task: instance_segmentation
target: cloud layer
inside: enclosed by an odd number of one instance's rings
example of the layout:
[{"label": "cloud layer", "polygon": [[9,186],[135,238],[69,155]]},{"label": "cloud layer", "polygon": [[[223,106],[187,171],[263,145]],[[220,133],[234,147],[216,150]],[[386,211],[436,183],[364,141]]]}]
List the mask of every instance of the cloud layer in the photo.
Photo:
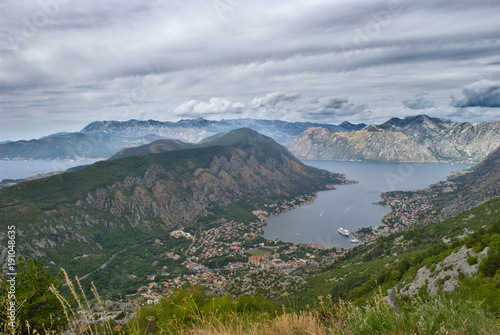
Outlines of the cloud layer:
[{"label": "cloud layer", "polygon": [[500,108],[500,82],[495,82],[488,80],[481,80],[465,86],[462,90],[462,96],[458,98],[452,96],[451,106],[458,107],[487,107]]},{"label": "cloud layer", "polygon": [[24,1],[6,0],[2,2],[0,33],[2,140],[37,137],[60,130],[78,130],[93,120],[143,118],[165,120],[193,117],[257,117],[335,123],[344,121],[373,123],[380,122],[392,116],[405,116],[409,111],[401,108],[401,101],[410,109],[426,109],[426,114],[472,121],[489,121],[500,118],[494,87],[482,81],[497,82],[500,65],[500,24],[492,13],[500,11],[500,2],[487,0],[415,1],[361,0],[357,1],[295,0],[284,1],[244,0],[100,1],[66,0]]},{"label": "cloud layer", "polygon": [[419,94],[418,94],[412,98],[408,99],[406,99],[402,101],[405,106],[411,109],[425,109],[434,107],[435,105],[434,101],[430,100],[431,99],[426,98],[425,94],[421,93]]}]

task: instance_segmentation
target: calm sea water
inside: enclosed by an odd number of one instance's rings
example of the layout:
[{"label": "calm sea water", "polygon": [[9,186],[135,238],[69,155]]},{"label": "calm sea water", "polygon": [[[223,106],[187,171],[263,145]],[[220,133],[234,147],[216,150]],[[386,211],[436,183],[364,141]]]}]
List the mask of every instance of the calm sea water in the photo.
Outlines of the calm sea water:
[{"label": "calm sea water", "polygon": [[20,179],[38,175],[38,174],[57,171],[64,171],[72,167],[94,163],[96,161],[12,161],[0,160],[0,180],[7,179]]},{"label": "calm sea water", "polygon": [[380,224],[379,220],[390,210],[386,207],[372,203],[381,200],[379,193],[396,190],[412,190],[421,189],[441,180],[445,180],[450,172],[467,168],[471,164],[433,163],[393,163],[359,162],[317,161],[304,161],[305,164],[319,167],[334,172],[338,172],[346,174],[347,179],[356,180],[359,184],[339,186],[337,190],[325,191],[318,192],[318,197],[312,204],[308,204],[268,219],[263,236],[268,239],[276,239],[297,243],[317,243],[329,248],[335,246],[350,248],[355,244],[350,243],[351,239],[338,233],[338,228],[342,227],[351,231],[355,231],[362,227],[376,226]]}]

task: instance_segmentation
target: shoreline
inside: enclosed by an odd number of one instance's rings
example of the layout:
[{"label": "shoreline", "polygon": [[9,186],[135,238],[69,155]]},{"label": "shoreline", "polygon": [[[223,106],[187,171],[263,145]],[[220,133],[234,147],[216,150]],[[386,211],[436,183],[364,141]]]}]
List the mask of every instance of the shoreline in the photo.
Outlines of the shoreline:
[{"label": "shoreline", "polygon": [[[344,179],[343,184],[326,184],[323,189],[317,190],[311,193],[298,196],[290,200],[287,200],[283,202],[279,208],[277,204],[263,205],[266,207],[276,207],[275,211],[269,212],[262,210],[254,210],[252,213],[260,219],[261,227],[260,225],[261,232],[260,236],[271,242],[272,240],[268,239],[263,236],[263,227],[268,225],[267,219],[277,216],[285,212],[293,210],[305,205],[313,203],[317,199],[319,191],[328,191],[337,190],[338,186],[351,185],[359,183],[358,181],[347,179],[345,179],[345,174],[340,174]],[[361,241],[356,233],[350,231],[350,237],[360,240],[358,243],[353,243],[353,247],[366,243],[366,241]],[[339,246],[332,246],[330,249],[320,244],[326,250],[332,249],[337,250],[340,248],[345,251],[353,248],[346,248]],[[305,242],[289,242],[295,244],[309,244]]]}]

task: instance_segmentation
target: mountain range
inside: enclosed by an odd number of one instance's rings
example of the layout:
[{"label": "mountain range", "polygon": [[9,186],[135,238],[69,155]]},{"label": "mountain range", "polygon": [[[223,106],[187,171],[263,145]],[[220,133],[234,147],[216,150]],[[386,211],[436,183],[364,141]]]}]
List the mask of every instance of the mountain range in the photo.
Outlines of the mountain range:
[{"label": "mountain range", "polygon": [[152,120],[106,121],[96,121],[83,128],[80,132],[70,133],[58,133],[37,139],[17,141],[7,141],[0,144],[1,159],[33,160],[107,159],[124,149],[150,143],[159,139],[174,139],[194,143],[218,133],[248,127],[258,132],[271,137],[281,144],[289,141],[311,127],[322,127],[333,130],[342,131],[349,131],[363,128],[365,124],[355,125],[345,122],[338,126],[326,124],[303,122],[290,122],[275,120],[241,119],[213,121],[200,118],[198,119],[181,120],[177,122],[164,122]]},{"label": "mountain range", "polygon": [[495,149],[500,141],[500,121],[475,124],[419,115],[407,117],[403,119],[393,118],[380,125],[352,124],[346,121],[338,125],[303,122],[290,122],[275,120],[239,119],[214,121],[202,119],[181,120],[177,122],[164,122],[152,120],[106,121],[95,121],[76,133],[58,133],[34,140],[9,142],[0,144],[1,159],[42,160],[91,159],[108,159],[124,149],[150,143],[160,139],[173,139],[188,143],[196,143],[207,137],[223,132],[246,127],[268,136],[282,144],[288,143],[287,147],[299,159],[356,160],[406,162],[478,162]]},{"label": "mountain range", "polygon": [[363,128],[365,124],[355,125],[347,122],[337,125],[303,122],[290,122],[275,120],[241,119],[213,121],[200,118],[198,119],[181,120],[177,122],[164,122],[152,120],[106,121],[96,121],[83,128],[80,132],[72,133],[58,133],[38,139],[17,141],[8,141],[0,143],[1,159],[40,160],[93,159],[105,159],[113,156],[120,150],[149,143],[159,139],[176,139],[181,141],[194,143],[221,132],[247,127],[271,137],[281,144],[289,141],[311,127],[322,127],[333,130],[342,131],[349,131]]},{"label": "mountain range", "polygon": [[410,162],[479,162],[491,152],[497,148],[500,142],[500,121],[488,123],[472,124],[465,122],[454,122],[450,120],[419,115],[408,117],[403,119],[393,118],[380,125],[369,125],[360,130],[354,130],[350,132],[341,132],[320,127],[309,129],[296,138],[289,142],[286,146],[295,156],[301,159],[322,160],[344,160]]},{"label": "mountain range", "polygon": [[87,134],[102,133],[121,136],[132,137],[138,137],[153,134],[166,138],[177,139],[187,142],[195,143],[209,136],[228,131],[241,128],[249,128],[272,138],[279,143],[283,144],[291,140],[306,130],[313,127],[323,127],[331,130],[340,131],[350,131],[364,128],[365,124],[352,124],[348,122],[344,122],[338,126],[330,124],[305,122],[289,122],[278,120],[244,119],[233,119],[216,121],[200,118],[194,119],[181,120],[177,122],[164,122],[152,120],[143,121],[137,120],[131,120],[123,122],[113,121],[96,121],[83,128],[81,132]]},{"label": "mountain range", "polygon": [[[55,268],[62,267],[73,270],[79,275],[119,252],[130,262],[133,255],[125,256],[127,247],[138,246],[166,234],[175,227],[207,223],[207,216],[220,220],[231,220],[235,213],[243,212],[254,220],[251,210],[260,209],[279,200],[290,199],[346,182],[344,176],[305,165],[274,140],[247,128],[243,128],[207,138],[199,146],[185,145],[178,141],[162,142],[134,149],[134,155],[130,155],[130,151],[123,151],[114,159],[93,164],[78,172],[69,172],[43,179],[26,182],[0,190],[1,240],[6,238],[7,226],[14,225],[17,229],[19,238],[16,248],[19,255],[40,258]],[[1,245],[0,260],[5,260],[7,249]],[[146,154],[159,146],[162,152]]]},{"label": "mountain range", "polygon": [[79,159],[83,160],[108,158],[122,149],[150,143],[161,138],[159,135],[148,135],[137,137],[127,137],[104,134],[104,133],[87,134],[83,133],[69,133],[64,135],[58,134],[37,139],[11,142],[0,145],[1,159],[28,160],[74,160]]}]

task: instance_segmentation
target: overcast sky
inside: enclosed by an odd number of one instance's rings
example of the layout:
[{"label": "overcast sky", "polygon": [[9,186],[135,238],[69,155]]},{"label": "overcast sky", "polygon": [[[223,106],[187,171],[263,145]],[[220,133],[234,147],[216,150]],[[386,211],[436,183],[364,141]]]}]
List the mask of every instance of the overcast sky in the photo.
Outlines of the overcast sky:
[{"label": "overcast sky", "polygon": [[500,119],[500,1],[433,1],[235,0],[104,0],[100,1],[76,0],[2,0],[0,7],[1,18],[0,71],[1,140],[31,139],[61,131],[77,131],[94,120],[154,119],[163,121],[202,117],[214,120],[245,117],[331,123],[351,122],[380,123],[391,117],[421,114],[475,123]]}]

